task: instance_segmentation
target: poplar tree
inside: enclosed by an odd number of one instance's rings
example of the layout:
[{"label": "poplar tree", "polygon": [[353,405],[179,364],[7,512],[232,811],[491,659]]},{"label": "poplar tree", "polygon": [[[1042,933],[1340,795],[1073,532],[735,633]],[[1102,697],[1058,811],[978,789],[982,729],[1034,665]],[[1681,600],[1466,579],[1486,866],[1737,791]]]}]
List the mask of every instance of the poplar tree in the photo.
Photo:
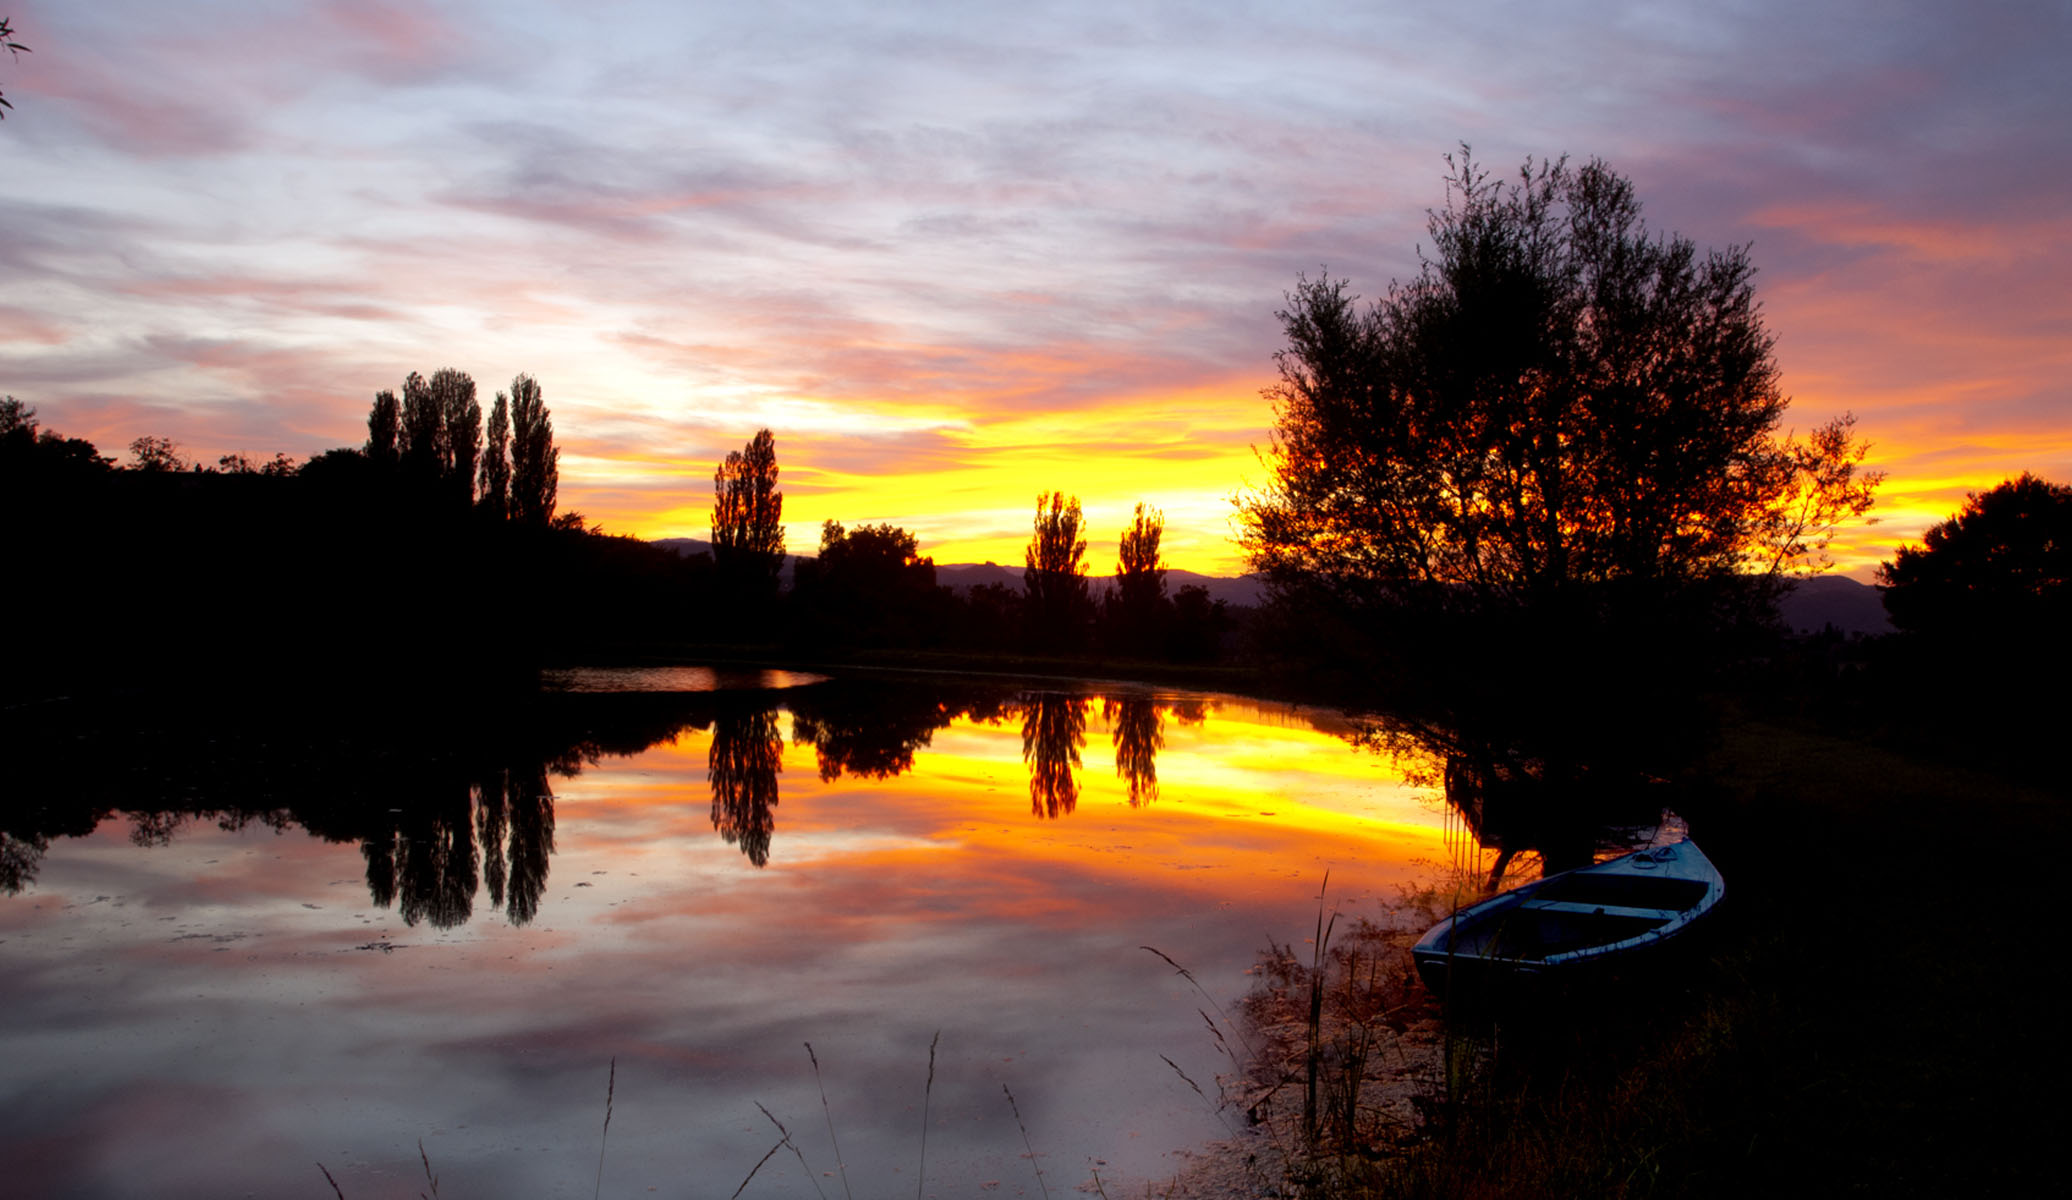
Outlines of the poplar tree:
[{"label": "poplar tree", "polygon": [[396,394],[389,390],[381,390],[376,396],[368,418],[369,437],[365,449],[366,458],[379,467],[393,470],[399,462],[398,442],[401,426],[401,408]]},{"label": "poplar tree", "polygon": [[444,410],[434,395],[428,382],[420,373],[412,372],[406,378],[401,402],[400,459],[402,466],[414,476],[435,478],[441,474],[447,455]]},{"label": "poplar tree", "polygon": [[1075,642],[1089,607],[1083,559],[1088,544],[1083,536],[1084,520],[1079,499],[1056,491],[1038,494],[1031,541],[1025,551],[1025,590],[1032,637],[1046,648],[1063,649]]},{"label": "poplar tree", "polygon": [[502,519],[510,516],[511,465],[509,456],[511,426],[507,395],[499,390],[495,395],[488,422],[488,434],[479,469],[479,506],[493,518]]},{"label": "poplar tree", "polygon": [[476,386],[471,376],[454,368],[442,368],[433,374],[428,386],[440,413],[444,432],[441,474],[451,492],[464,504],[472,503],[475,475],[482,442],[482,412],[476,397]]},{"label": "poplar tree", "polygon": [[1115,586],[1111,594],[1110,634],[1121,644],[1115,648],[1141,653],[1158,651],[1162,611],[1166,606],[1166,571],[1159,560],[1164,521],[1162,512],[1138,502],[1131,525],[1123,531],[1119,543]]},{"label": "poplar tree", "polygon": [[544,527],[553,521],[558,485],[558,448],[554,445],[552,423],[538,382],[529,375],[520,374],[512,381],[510,418],[511,424],[510,511],[513,519],[525,524]]},{"label": "poplar tree", "polygon": [[778,469],[772,432],[766,428],[759,431],[741,451],[729,452],[714,474],[715,501],[711,516],[711,537],[714,562],[723,577],[752,594],[774,594],[785,556],[782,516],[783,495],[777,489]]}]

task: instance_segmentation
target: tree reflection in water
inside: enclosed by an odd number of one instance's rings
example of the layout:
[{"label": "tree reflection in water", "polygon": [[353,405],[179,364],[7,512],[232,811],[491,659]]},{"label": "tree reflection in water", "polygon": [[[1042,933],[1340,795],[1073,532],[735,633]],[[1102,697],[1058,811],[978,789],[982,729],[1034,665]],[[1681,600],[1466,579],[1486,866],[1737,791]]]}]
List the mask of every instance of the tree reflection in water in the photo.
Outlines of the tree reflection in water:
[{"label": "tree reflection in water", "polygon": [[1104,697],[1103,718],[1110,726],[1117,776],[1126,782],[1129,802],[1132,807],[1147,804],[1158,797],[1156,754],[1165,747],[1162,710],[1152,698],[1140,696]]},{"label": "tree reflection in water", "polygon": [[948,725],[962,711],[938,689],[903,686],[856,688],[833,683],[799,690],[788,697],[794,743],[815,746],[820,781],[833,783],[846,773],[859,779],[888,780],[913,770],[915,751],[930,744],[934,732]]},{"label": "tree reflection in water", "polygon": [[535,917],[548,875],[550,858],[555,849],[555,822],[554,799],[545,764],[532,764],[509,772],[509,835],[507,860],[509,873],[503,910],[513,925],[524,925]]},{"label": "tree reflection in water", "polygon": [[712,794],[712,824],[729,844],[738,844],[751,863],[758,867],[767,865],[775,822],[773,809],[778,800],[778,782],[784,744],[775,706],[758,709],[725,709],[715,718],[708,759],[708,777]]},{"label": "tree reflection in water", "polygon": [[1022,741],[1023,757],[1031,772],[1029,785],[1033,815],[1054,819],[1074,812],[1078,796],[1077,771],[1081,765],[1080,751],[1084,746],[1088,703],[1085,697],[1055,693],[1037,693],[1024,697]]},{"label": "tree reflection in water", "polygon": [[[84,836],[119,812],[139,845],[164,845],[188,823],[206,818],[225,830],[256,822],[359,846],[370,900],[412,924],[451,929],[481,913],[500,913],[516,926],[536,919],[555,847],[554,775],[571,778],[603,757],[636,754],[694,729],[711,731],[707,768],[713,828],[757,867],[768,865],[775,829],[786,708],[794,740],[815,746],[820,780],[888,780],[906,774],[937,731],[961,719],[996,727],[1020,717],[1032,812],[1038,819],[1058,819],[1076,811],[1091,695],[1021,692],[1009,686],[975,682],[850,680],[774,692],[550,694],[446,727],[368,719],[351,711],[320,713],[150,707],[0,727],[0,765],[13,764],[0,793],[29,798],[0,810],[0,893],[31,887],[53,838]],[[1101,706],[1132,806],[1158,797],[1157,763],[1168,721],[1199,724],[1207,710],[1198,702],[1118,695]]]}]

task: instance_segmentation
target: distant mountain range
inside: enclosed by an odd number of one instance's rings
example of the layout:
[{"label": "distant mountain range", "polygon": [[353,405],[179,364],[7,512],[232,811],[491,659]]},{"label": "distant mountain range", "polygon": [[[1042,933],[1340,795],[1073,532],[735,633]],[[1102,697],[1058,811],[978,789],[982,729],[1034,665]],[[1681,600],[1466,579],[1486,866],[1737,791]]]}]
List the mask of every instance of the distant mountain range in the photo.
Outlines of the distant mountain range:
[{"label": "distant mountain range", "polygon": [[[1880,635],[1895,630],[1885,611],[1879,589],[1842,576],[1824,576],[1798,582],[1779,602],[1780,615],[1789,629],[1802,634],[1816,633],[1830,626],[1845,634]],[[1212,598],[1235,607],[1255,606],[1264,601],[1265,587],[1255,576],[1218,577],[1169,568],[1167,575],[1169,593],[1190,585],[1203,587]],[[962,595],[977,586],[996,584],[1019,590],[1023,585],[1023,569],[993,563],[936,565],[937,581]],[[710,543],[702,538],[667,538],[654,543],[686,556],[709,551]],[[1113,575],[1088,577],[1097,595],[1112,579]],[[784,577],[789,580],[794,555],[787,558]]]},{"label": "distant mountain range", "polygon": [[[1176,569],[1167,569],[1168,593],[1187,586],[1200,586],[1207,591],[1212,601],[1222,601],[1234,607],[1258,605],[1264,598],[1264,585],[1254,577],[1217,577]],[[976,587],[997,583],[1019,591],[1024,586],[1023,568],[984,563],[936,565],[937,581],[961,595]],[[687,556],[710,551],[710,543],[707,539],[685,538],[656,539],[654,544]],[[1113,575],[1087,577],[1096,594],[1113,580]],[[805,556],[788,556],[782,576],[788,583],[794,560]]]},{"label": "distant mountain range", "polygon": [[1779,612],[1788,628],[1802,634],[1817,633],[1829,626],[1844,634],[1874,636],[1894,632],[1895,628],[1884,608],[1882,593],[1878,588],[1841,576],[1822,576],[1799,581],[1779,602]]}]

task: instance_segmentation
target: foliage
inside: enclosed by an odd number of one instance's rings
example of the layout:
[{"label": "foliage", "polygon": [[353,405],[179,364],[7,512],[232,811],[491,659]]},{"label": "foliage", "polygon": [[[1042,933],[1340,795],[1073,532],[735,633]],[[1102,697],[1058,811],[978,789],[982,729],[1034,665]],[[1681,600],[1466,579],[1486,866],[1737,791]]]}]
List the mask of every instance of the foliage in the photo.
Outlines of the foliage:
[{"label": "foliage", "polygon": [[[15,35],[11,25],[11,18],[0,17],[0,49],[7,50],[11,58],[18,58],[19,54],[31,52],[27,46],[9,40]],[[4,93],[0,93],[0,109],[12,108],[12,104],[4,98]],[[5,120],[5,113],[0,111],[0,120]]]},{"label": "foliage", "polygon": [[1952,636],[1968,640],[2049,638],[2062,644],[2068,618],[2072,618],[2072,487],[2050,483],[2028,472],[1984,492],[1971,494],[1961,512],[1927,530],[1920,547],[1904,546],[1878,572],[1887,609],[1900,628],[1922,634]]},{"label": "foliage", "polygon": [[511,427],[508,398],[500,390],[495,396],[488,422],[488,431],[479,470],[479,505],[491,518],[502,519],[510,514],[511,466],[509,454]]},{"label": "foliage", "polygon": [[370,461],[385,469],[393,469],[400,461],[399,440],[402,421],[400,404],[395,393],[387,389],[377,393],[368,418],[369,437],[365,445],[364,453]]},{"label": "foliage", "polygon": [[26,485],[52,478],[90,476],[104,472],[113,464],[111,459],[100,455],[94,444],[83,439],[64,437],[53,430],[41,429],[35,410],[10,395],[0,399],[0,473],[10,485]]},{"label": "foliage", "polygon": [[260,475],[270,477],[283,477],[295,474],[299,470],[295,460],[284,454],[276,453],[271,460],[258,461],[241,451],[219,456],[217,469],[220,473],[236,475]]},{"label": "foliage", "polygon": [[192,464],[179,451],[177,443],[168,438],[144,436],[130,442],[131,461],[128,469],[145,473],[167,473],[187,471]]},{"label": "foliage", "polygon": [[848,531],[837,521],[824,522],[818,557],[797,563],[791,595],[802,641],[850,646],[922,645],[933,641],[941,626],[933,560],[919,555],[916,535],[890,524],[864,525]]},{"label": "foliage", "polygon": [[1630,183],[1601,163],[1527,162],[1512,185],[1491,180],[1463,150],[1448,180],[1448,204],[1428,221],[1437,256],[1364,312],[1339,278],[1301,279],[1281,317],[1287,338],[1272,396],[1277,422],[1266,487],[1239,502],[1243,542],[1253,565],[1280,591],[1320,583],[1341,594],[1399,604],[1435,598],[1534,603],[1577,589],[1636,582],[1653,591],[1820,565],[1835,523],[1867,510],[1878,475],[1857,470],[1865,452],[1844,416],[1802,443],[1776,434],[1787,405],[1751,283],[1754,270],[1744,246],[1700,254],[1690,240],[1649,232]]},{"label": "foliage", "polygon": [[1164,526],[1163,513],[1138,502],[1131,525],[1120,536],[1115,584],[1104,600],[1107,639],[1115,652],[1143,656],[1162,654],[1171,606],[1166,596],[1166,572],[1160,560],[1160,547]]},{"label": "foliage", "polygon": [[465,504],[472,503],[476,469],[482,442],[482,412],[476,397],[476,385],[469,374],[451,368],[442,368],[435,372],[429,383],[430,393],[439,409],[444,432],[440,472],[444,487]]},{"label": "foliage", "polygon": [[1076,646],[1090,608],[1083,562],[1087,544],[1083,535],[1084,519],[1079,499],[1056,491],[1038,494],[1031,540],[1025,551],[1025,600],[1032,641],[1041,648],[1056,650]]},{"label": "foliage", "polygon": [[511,444],[510,515],[513,520],[529,526],[544,527],[553,520],[558,488],[558,448],[554,442],[550,410],[545,406],[540,385],[532,376],[521,374],[513,378],[510,396]]},{"label": "foliage", "polygon": [[420,373],[412,372],[406,377],[401,401],[399,455],[402,468],[414,478],[426,479],[440,476],[447,454],[444,407],[435,396],[428,381]]},{"label": "foliage", "polygon": [[711,518],[711,539],[715,563],[723,577],[734,580],[751,592],[774,594],[785,555],[781,492],[777,491],[778,468],[772,431],[761,429],[741,451],[729,452],[714,474],[715,502]]}]

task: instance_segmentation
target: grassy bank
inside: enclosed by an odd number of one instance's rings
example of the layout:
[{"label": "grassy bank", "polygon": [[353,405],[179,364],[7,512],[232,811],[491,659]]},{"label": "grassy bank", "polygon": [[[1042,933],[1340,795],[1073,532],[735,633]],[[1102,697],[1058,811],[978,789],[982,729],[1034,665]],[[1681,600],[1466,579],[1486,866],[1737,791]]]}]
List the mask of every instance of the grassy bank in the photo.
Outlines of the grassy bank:
[{"label": "grassy bank", "polygon": [[1627,982],[1613,999],[1511,1017],[1473,1033],[1480,1067],[1471,1084],[1456,1087],[1409,1151],[1359,1164],[1330,1194],[1377,1196],[2029,1195],[2047,1189],[2059,1170],[2053,1158],[2065,1065],[2065,958],[2055,938],[2066,809],[2064,793],[1906,753],[1761,723],[1730,725],[1708,765],[1709,786],[1689,804],[1693,830],[1729,880],[1729,899],[1698,955],[1665,977]]}]

